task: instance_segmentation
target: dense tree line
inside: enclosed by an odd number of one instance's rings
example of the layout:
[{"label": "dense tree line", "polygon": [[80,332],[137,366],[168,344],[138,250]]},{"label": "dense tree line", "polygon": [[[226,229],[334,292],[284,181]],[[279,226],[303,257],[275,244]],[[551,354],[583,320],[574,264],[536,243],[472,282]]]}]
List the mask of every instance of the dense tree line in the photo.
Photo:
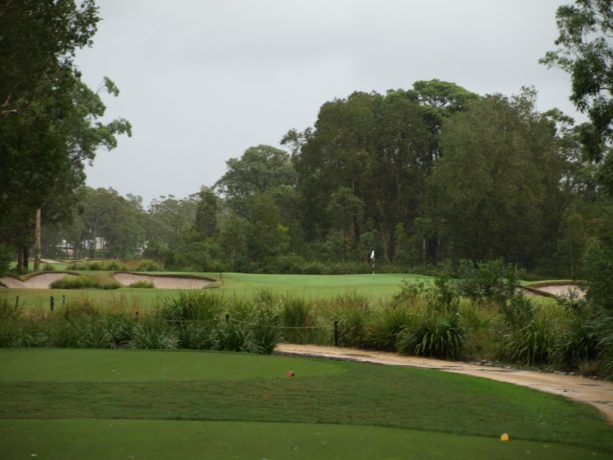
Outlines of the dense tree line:
[{"label": "dense tree line", "polygon": [[[577,125],[557,109],[541,113],[535,109],[536,91],[525,87],[517,96],[479,95],[448,81],[417,81],[409,88],[377,93],[358,92],[323,103],[311,128],[289,131],[280,142],[284,149],[266,145],[254,146],[227,162],[227,171],[218,181],[186,198],[161,197],[144,210],[140,197],[121,196],[113,190],[83,188],[83,162],[92,159],[98,147],[114,148],[117,134],[131,131],[125,119],[101,123],[105,108],[98,94],[85,86],[73,61],[75,50],[90,45],[99,18],[93,0],[56,2],[12,1],[0,10],[0,60],[11,65],[0,65],[0,245],[17,250],[23,263],[33,247],[34,216],[42,209],[44,255],[53,256],[69,253],[73,257],[151,257],[170,268],[311,273],[370,270],[369,255],[375,250],[377,264],[385,269],[402,270],[434,266],[448,259],[481,261],[500,258],[541,274],[582,277],[583,254],[606,254],[613,227],[611,131],[611,93],[610,0],[584,1],[558,9],[558,50],[547,53],[542,62],[564,68],[573,76],[572,101],[590,116],[589,122]],[[105,79],[104,88],[117,95],[115,84]]]},{"label": "dense tree line", "polygon": [[[59,254],[61,239],[76,249],[74,256],[149,257],[176,269],[289,272],[313,273],[370,270],[368,256],[373,249],[384,269],[414,269],[452,259],[481,261],[499,258],[545,275],[581,277],[582,257],[590,241],[601,240],[612,224],[613,202],[599,180],[598,165],[582,157],[581,130],[557,110],[541,113],[535,109],[535,91],[526,88],[518,96],[477,95],[453,84],[435,80],[415,83],[412,89],[391,91],[386,94],[358,93],[323,104],[314,126],[302,132],[290,131],[283,140],[290,152],[264,145],[249,147],[240,157],[227,160],[227,171],[213,187],[205,187],[188,198],[160,197],[145,211],[138,196],[121,197],[111,189],[86,190],[76,207],[74,224],[48,232],[46,252]],[[95,237],[102,237],[104,247],[95,247]]]}]

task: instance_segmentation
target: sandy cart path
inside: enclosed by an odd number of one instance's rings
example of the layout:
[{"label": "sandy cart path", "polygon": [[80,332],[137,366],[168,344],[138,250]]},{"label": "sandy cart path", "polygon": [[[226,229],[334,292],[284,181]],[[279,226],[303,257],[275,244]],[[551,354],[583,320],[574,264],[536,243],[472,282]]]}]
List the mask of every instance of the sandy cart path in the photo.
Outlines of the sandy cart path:
[{"label": "sandy cart path", "polygon": [[461,362],[453,362],[434,359],[398,355],[393,353],[372,351],[338,347],[329,347],[313,345],[299,345],[282,343],[277,346],[275,353],[283,354],[349,360],[399,366],[414,367],[432,369],[486,378],[502,382],[510,383],[546,392],[564,396],[568,398],[593,405],[601,411],[609,424],[613,426],[613,382],[594,380],[582,377],[522,370],[489,366],[484,366]]}]

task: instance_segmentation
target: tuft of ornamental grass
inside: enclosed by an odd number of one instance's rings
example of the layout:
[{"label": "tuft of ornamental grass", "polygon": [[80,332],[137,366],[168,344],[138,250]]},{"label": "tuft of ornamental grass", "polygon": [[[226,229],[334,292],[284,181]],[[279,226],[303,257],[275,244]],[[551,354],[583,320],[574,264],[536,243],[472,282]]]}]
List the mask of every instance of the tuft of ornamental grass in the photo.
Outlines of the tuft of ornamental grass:
[{"label": "tuft of ornamental grass", "polygon": [[133,283],[128,287],[133,288],[154,288],[154,286],[152,282],[144,281],[140,281]]},{"label": "tuft of ornamental grass", "polygon": [[121,287],[119,283],[113,280],[102,277],[97,277],[89,275],[80,275],[76,276],[66,276],[51,283],[51,289],[58,289],[117,289]]}]

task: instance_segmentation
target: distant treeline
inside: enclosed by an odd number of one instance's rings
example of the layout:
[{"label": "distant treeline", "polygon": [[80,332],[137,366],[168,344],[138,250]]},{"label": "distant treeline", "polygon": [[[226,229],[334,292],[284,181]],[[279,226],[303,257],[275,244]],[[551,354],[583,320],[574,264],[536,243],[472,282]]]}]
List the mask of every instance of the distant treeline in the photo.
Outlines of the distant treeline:
[{"label": "distant treeline", "polygon": [[68,253],[77,258],[101,256],[120,257],[142,256],[154,259],[169,268],[208,271],[315,273],[368,272],[371,268],[369,257],[374,249],[376,269],[395,270],[435,266],[446,260],[470,259],[476,261],[501,259],[544,275],[581,278],[582,258],[591,241],[600,241],[613,233],[613,201],[601,185],[598,166],[584,159],[579,127],[557,109],[541,113],[535,109],[535,91],[524,88],[519,96],[478,95],[452,83],[435,80],[416,82],[411,89],[389,91],[385,94],[359,92],[323,104],[313,126],[301,132],[291,129],[280,142],[288,151],[265,145],[250,147],[238,158],[227,160],[227,171],[212,187],[205,187],[188,198],[160,197],[145,211],[140,198],[130,195],[123,197],[111,189],[84,189],[72,206],[72,220],[56,220],[45,225],[45,207],[43,211],[43,256],[52,257]]}]

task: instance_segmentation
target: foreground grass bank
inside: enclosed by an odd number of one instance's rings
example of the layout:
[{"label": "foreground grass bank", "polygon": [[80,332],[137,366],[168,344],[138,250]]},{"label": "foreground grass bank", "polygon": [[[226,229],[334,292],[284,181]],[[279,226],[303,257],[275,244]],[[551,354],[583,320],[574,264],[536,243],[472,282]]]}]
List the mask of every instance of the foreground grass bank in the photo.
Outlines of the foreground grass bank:
[{"label": "foreground grass bank", "polygon": [[505,444],[493,438],[365,426],[292,423],[277,423],[147,420],[27,420],[0,420],[0,458],[31,458],[35,455],[39,458],[58,460],[69,458],[81,458],[106,460],[110,458],[145,458],[149,460],[165,460],[170,458],[193,459],[221,459],[236,458],[309,460],[316,459],[329,460],[345,459],[358,460],[416,458],[427,460],[514,460],[520,458],[535,458],[541,460],[565,460],[606,459],[606,453],[573,446],[516,440]]},{"label": "foreground grass bank", "polygon": [[[502,383],[434,371],[332,361],[222,353],[109,350],[0,350],[0,420],[4,452],[20,452],[27,448],[50,449],[69,434],[86,439],[75,442],[71,449],[98,443],[118,449],[113,454],[126,454],[155,433],[166,430],[170,446],[183,439],[181,458],[192,458],[210,448],[212,458],[225,458],[224,452],[251,452],[250,443],[263,449],[261,458],[356,458],[354,436],[370,440],[377,457],[392,457],[414,441],[418,458],[505,458],[503,454],[494,456],[487,451],[495,448],[515,459],[527,450],[542,451],[540,458],[559,458],[605,458],[613,452],[613,432],[595,409],[557,397]],[[343,456],[331,446],[329,457],[319,453],[318,435],[322,441],[351,447]],[[509,433],[513,442],[503,446],[497,438],[504,432]],[[246,422],[237,434],[234,422]],[[186,421],[232,422],[190,424]],[[119,431],[117,444],[107,443]],[[201,440],[217,438],[210,446]],[[295,371],[295,377],[287,378],[288,370]],[[53,420],[50,424],[40,424],[38,420]],[[280,432],[272,424],[283,424]],[[320,424],[339,425],[329,429]],[[296,423],[306,424],[303,430]]]}]

